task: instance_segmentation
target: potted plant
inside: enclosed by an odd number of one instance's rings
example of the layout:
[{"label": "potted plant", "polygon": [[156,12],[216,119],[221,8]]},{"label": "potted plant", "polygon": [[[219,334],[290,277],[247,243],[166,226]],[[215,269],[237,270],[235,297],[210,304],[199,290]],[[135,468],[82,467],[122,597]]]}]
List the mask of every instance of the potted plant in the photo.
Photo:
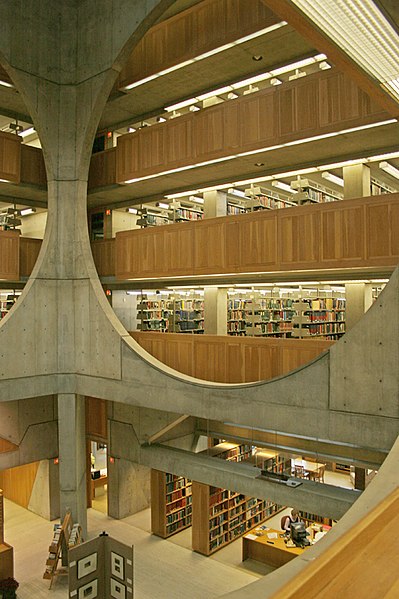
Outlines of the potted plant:
[{"label": "potted plant", "polygon": [[16,591],[19,586],[19,584],[14,578],[10,577],[1,581],[0,582],[0,599],[16,599]]}]

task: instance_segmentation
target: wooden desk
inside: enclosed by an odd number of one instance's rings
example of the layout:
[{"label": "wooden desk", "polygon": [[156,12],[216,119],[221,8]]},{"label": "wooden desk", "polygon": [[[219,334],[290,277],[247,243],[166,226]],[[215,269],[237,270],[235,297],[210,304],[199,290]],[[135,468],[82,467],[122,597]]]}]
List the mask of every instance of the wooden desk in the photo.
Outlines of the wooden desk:
[{"label": "wooden desk", "polygon": [[13,547],[5,543],[0,543],[0,581],[10,577],[14,577],[13,554]]},{"label": "wooden desk", "polygon": [[304,552],[306,550],[298,547],[291,548],[287,548],[283,538],[278,537],[270,540],[266,534],[274,532],[278,535],[282,532],[270,528],[268,531],[263,531],[263,535],[252,539],[247,537],[253,535],[255,531],[244,536],[243,535],[242,560],[253,559],[275,567],[279,567],[285,564]]},{"label": "wooden desk", "polygon": [[316,462],[312,462],[298,458],[294,460],[294,467],[296,466],[300,466],[304,468],[304,471],[308,473],[309,475],[310,480],[316,476],[318,476],[322,467],[325,467],[325,464]]},{"label": "wooden desk", "polygon": [[92,496],[94,499],[95,495],[95,489],[99,487],[103,487],[106,484],[108,484],[108,479],[107,475],[103,475],[96,479],[91,479]]}]

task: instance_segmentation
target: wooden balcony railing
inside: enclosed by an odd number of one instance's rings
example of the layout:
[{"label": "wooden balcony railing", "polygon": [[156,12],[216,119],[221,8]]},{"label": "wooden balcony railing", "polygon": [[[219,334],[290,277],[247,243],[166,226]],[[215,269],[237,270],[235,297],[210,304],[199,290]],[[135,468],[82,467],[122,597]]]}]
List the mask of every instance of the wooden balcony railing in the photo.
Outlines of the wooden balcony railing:
[{"label": "wooden balcony railing", "polygon": [[152,278],[170,276],[248,273],[359,268],[393,269],[399,261],[399,193],[284,209],[259,211],[242,215],[215,218],[194,222],[179,223],[166,226],[120,232],[116,234],[116,275],[117,279]]},{"label": "wooden balcony railing", "polygon": [[203,380],[226,383],[240,383],[271,379],[285,374],[307,363],[329,348],[335,342],[316,339],[274,339],[247,337],[240,337],[150,332],[131,332],[131,336],[149,353],[168,366],[180,372]]}]

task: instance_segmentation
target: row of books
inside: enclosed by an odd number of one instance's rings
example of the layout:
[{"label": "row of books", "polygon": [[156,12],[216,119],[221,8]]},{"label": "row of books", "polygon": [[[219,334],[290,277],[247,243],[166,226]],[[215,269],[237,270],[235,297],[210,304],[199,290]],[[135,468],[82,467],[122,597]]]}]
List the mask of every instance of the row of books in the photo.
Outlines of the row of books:
[{"label": "row of books", "polygon": [[185,508],[180,510],[179,510],[167,515],[167,524],[172,524],[172,523],[183,519],[192,512],[192,505],[190,505]]},{"label": "row of books", "polygon": [[180,520],[171,524],[167,524],[166,529],[168,535],[179,530],[188,527],[186,526],[191,526],[192,522],[192,517],[193,516],[189,515],[187,517]]}]

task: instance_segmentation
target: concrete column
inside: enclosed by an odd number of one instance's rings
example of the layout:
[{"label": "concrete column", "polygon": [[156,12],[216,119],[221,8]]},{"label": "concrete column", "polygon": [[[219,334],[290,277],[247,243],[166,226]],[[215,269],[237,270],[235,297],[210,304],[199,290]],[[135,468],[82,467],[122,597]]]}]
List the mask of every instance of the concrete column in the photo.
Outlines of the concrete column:
[{"label": "concrete column", "polygon": [[112,458],[112,456],[108,458],[107,474],[108,472],[108,515],[116,519],[124,518],[140,511],[150,506],[151,497],[150,476],[150,468],[121,458]]},{"label": "concrete column", "polygon": [[361,318],[371,305],[372,301],[372,286],[364,283],[348,283],[345,285],[346,293],[346,307],[345,318],[346,322],[345,326],[347,331],[353,327]]},{"label": "concrete column", "polygon": [[209,191],[203,193],[204,203],[204,218],[211,218],[221,216],[225,216],[227,213],[227,193],[220,191]]},{"label": "concrete column", "polygon": [[371,180],[369,167],[363,164],[358,164],[354,165],[343,167],[344,191],[344,199],[348,199],[371,196],[370,186]]},{"label": "concrete column", "polygon": [[60,507],[61,519],[65,515],[67,508],[71,510],[73,520],[81,525],[84,539],[87,539],[86,460],[85,417],[85,405],[83,396],[69,394],[58,394],[59,440],[59,470],[60,492]]},{"label": "concrete column", "polygon": [[204,334],[221,335],[227,335],[227,289],[221,289],[213,287],[205,287],[204,292]]}]

